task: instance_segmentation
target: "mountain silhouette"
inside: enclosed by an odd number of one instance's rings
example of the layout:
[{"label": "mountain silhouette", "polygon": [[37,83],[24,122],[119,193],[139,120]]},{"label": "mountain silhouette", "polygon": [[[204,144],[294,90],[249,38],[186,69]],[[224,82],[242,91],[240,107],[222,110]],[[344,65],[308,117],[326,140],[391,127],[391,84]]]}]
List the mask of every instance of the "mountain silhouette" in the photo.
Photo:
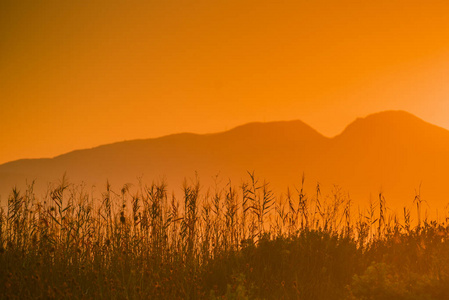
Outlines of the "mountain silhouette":
[{"label": "mountain silhouette", "polygon": [[238,186],[247,177],[247,171],[254,171],[258,178],[267,180],[276,192],[285,192],[288,187],[300,187],[302,174],[305,174],[307,191],[312,195],[317,182],[329,192],[335,184],[348,194],[355,203],[365,205],[370,199],[376,200],[380,191],[385,196],[389,205],[396,209],[412,204],[415,194],[421,191],[422,196],[432,208],[444,208],[449,201],[449,190],[445,187],[449,163],[449,131],[426,122],[406,112],[400,111],[385,111],[354,120],[341,134],[329,139],[301,121],[289,121],[245,124],[225,132],[203,135],[188,133],[175,134],[158,138],[120,142],[89,149],[75,151],[49,159],[31,159],[14,161],[0,165],[0,194],[5,200],[14,185],[23,186],[24,182],[34,180],[43,187],[49,182],[57,182],[65,172],[72,182],[85,182],[87,186],[94,185],[100,190],[104,189],[107,178],[118,190],[124,183],[135,182],[140,178],[147,183],[164,178],[169,185],[169,189],[179,191],[185,178],[193,178],[197,172],[204,187],[212,186],[217,175],[224,181],[230,180]]}]

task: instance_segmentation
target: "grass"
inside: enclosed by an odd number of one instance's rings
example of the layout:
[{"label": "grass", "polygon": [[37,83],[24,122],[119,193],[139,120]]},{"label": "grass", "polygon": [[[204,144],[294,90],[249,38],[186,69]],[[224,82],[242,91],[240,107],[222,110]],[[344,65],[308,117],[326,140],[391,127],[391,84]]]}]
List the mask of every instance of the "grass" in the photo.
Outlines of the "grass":
[{"label": "grass", "polygon": [[23,192],[13,189],[8,199],[7,208],[0,208],[0,298],[11,299],[290,299],[449,299],[449,225],[445,222],[431,221],[421,217],[421,198],[415,198],[417,222],[412,221],[413,212],[405,207],[402,216],[387,213],[387,201],[382,194],[364,211],[354,211],[352,200],[336,187],[331,195],[321,195],[320,186],[309,194],[301,187],[293,192],[288,191],[285,197],[273,195],[267,182],[260,181],[250,172],[248,181],[240,186],[229,183],[206,190],[200,186],[198,179],[183,184],[183,196],[179,198],[169,194],[166,183],[154,183],[148,186],[139,185],[133,188],[127,185],[116,191],[107,183],[101,198],[96,198],[83,186],[71,184],[64,178],[41,198],[35,195],[32,184]]}]

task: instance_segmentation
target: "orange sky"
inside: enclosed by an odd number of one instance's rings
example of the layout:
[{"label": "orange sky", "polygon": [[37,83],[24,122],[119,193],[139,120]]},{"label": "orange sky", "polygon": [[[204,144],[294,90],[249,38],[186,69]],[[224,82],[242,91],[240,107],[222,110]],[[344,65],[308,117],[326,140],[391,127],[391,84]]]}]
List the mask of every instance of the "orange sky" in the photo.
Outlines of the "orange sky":
[{"label": "orange sky", "polygon": [[445,1],[241,1],[159,1],[10,1],[0,2],[0,163],[26,157],[49,157],[75,149],[129,139],[153,137],[183,131],[200,133],[222,131],[245,122],[301,119],[327,136],[334,136],[356,117],[387,109],[403,109],[442,127],[449,128],[449,2]]}]

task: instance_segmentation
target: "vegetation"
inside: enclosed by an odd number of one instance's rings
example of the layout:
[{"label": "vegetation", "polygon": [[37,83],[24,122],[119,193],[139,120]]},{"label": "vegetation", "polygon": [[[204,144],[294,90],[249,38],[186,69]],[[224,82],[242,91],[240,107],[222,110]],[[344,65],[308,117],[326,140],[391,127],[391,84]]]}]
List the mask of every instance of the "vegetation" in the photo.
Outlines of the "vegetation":
[{"label": "vegetation", "polygon": [[431,221],[420,216],[421,202],[417,196],[416,223],[412,219],[413,213],[405,207],[402,216],[387,213],[385,198],[380,194],[377,203],[372,203],[367,211],[355,213],[350,199],[337,188],[329,195],[321,195],[319,185],[309,196],[301,187],[293,193],[288,191],[285,197],[277,197],[271,192],[268,184],[257,180],[251,173],[248,182],[237,187],[230,183],[204,191],[197,180],[184,184],[182,198],[168,194],[166,183],[159,183],[131,188],[127,184],[116,194],[108,183],[100,198],[93,197],[84,187],[70,184],[64,179],[40,199],[35,195],[32,183],[23,193],[14,188],[8,199],[7,208],[0,208],[0,298],[11,299],[95,299],[99,298],[114,299],[449,299],[449,227],[445,221]]}]

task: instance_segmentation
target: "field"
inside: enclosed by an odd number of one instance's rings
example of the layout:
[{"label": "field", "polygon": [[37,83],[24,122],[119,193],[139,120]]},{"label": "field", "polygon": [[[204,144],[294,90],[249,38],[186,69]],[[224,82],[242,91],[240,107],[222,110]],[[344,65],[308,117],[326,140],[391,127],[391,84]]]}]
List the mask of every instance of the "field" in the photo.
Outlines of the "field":
[{"label": "field", "polygon": [[414,206],[403,210],[400,214],[389,212],[387,199],[382,195],[366,209],[358,209],[346,195],[336,187],[330,195],[322,195],[318,184],[315,191],[304,191],[301,187],[277,196],[271,191],[269,184],[250,174],[245,184],[236,186],[229,182],[209,188],[201,186],[198,179],[184,183],[182,197],[171,195],[165,182],[134,186],[126,185],[116,191],[107,183],[100,197],[95,197],[85,186],[70,184],[65,178],[50,188],[45,196],[37,197],[31,183],[25,191],[12,190],[5,208],[0,209],[0,298],[5,299],[366,299],[449,299],[449,227],[445,220],[430,221],[422,211],[423,202],[418,194],[415,198]]}]

